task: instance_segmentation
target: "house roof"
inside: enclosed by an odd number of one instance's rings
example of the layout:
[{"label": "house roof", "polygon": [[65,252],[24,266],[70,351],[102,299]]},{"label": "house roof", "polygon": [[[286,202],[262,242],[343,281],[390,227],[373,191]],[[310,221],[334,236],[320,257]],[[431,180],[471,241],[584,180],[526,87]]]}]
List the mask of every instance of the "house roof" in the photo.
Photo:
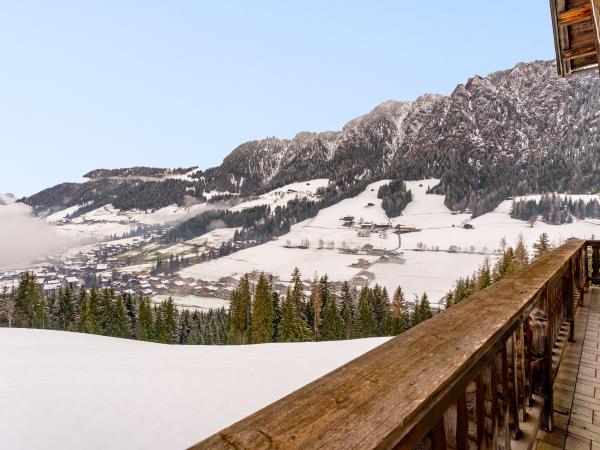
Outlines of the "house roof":
[{"label": "house roof", "polygon": [[600,0],[550,0],[558,72],[560,76],[565,77],[577,72],[592,69],[598,70],[600,58]]}]

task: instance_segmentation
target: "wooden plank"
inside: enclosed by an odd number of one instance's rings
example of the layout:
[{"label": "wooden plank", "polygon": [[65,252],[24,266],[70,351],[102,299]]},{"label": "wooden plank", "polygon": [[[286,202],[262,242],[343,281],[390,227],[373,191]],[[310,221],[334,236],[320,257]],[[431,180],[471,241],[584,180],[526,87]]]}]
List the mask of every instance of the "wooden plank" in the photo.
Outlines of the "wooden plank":
[{"label": "wooden plank", "polygon": [[[466,300],[308,385],[198,444],[195,448],[300,448],[357,449],[412,448],[429,434],[449,407],[497,353],[516,329],[550,280],[560,277],[584,245],[586,241],[572,240],[556,250],[540,258],[523,270],[475,294]],[[495,417],[498,411],[498,378],[492,369],[492,400]]]},{"label": "wooden plank", "polygon": [[433,429],[431,433],[431,437],[432,445],[433,450],[447,450],[446,438],[446,434],[444,424],[444,417],[442,416]]},{"label": "wooden plank", "polygon": [[557,0],[550,0],[550,6],[553,31],[554,44],[555,48],[557,69],[559,76],[564,77],[568,76],[569,72],[566,67],[566,65],[562,58],[563,39],[562,38],[565,30],[559,26],[558,21],[558,16],[559,12],[558,9]]},{"label": "wooden plank", "polygon": [[567,61],[590,56],[596,55],[596,44],[583,47],[571,49],[563,50],[562,53],[562,58]]},{"label": "wooden plank", "polygon": [[563,12],[559,16],[559,26],[568,26],[577,23],[585,21],[592,20],[592,5],[593,4],[589,3],[577,8]]},{"label": "wooden plank", "polygon": [[467,409],[466,396],[464,392],[458,397],[457,403],[457,416],[456,431],[457,450],[468,450],[468,424]]},{"label": "wooden plank", "polygon": [[477,449],[484,449],[485,437],[485,393],[482,374],[480,373],[476,379],[476,407],[477,429]]}]

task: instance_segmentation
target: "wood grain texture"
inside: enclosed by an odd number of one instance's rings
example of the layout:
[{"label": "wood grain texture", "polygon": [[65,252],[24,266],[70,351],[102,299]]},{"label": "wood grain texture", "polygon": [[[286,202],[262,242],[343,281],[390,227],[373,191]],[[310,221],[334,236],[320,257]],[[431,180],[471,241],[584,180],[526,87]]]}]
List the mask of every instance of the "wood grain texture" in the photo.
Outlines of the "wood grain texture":
[{"label": "wood grain texture", "polygon": [[557,66],[559,75],[565,77],[579,71],[588,70],[599,66],[600,56],[600,0],[550,0],[551,17],[553,27]]}]

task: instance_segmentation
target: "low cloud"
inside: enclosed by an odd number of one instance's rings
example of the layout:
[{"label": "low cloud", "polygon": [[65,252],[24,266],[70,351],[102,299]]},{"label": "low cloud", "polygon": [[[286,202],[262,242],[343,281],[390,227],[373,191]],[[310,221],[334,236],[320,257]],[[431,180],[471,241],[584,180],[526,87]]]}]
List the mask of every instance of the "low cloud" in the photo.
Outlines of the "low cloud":
[{"label": "low cloud", "polygon": [[223,220],[219,219],[215,219],[217,220],[212,220],[209,224],[207,229],[208,229],[209,232],[212,231],[216,229],[227,228],[227,225]]},{"label": "low cloud", "polygon": [[63,250],[68,244],[67,240],[59,235],[53,227],[42,220],[32,216],[30,207],[19,202],[0,206],[0,269],[20,268]]}]

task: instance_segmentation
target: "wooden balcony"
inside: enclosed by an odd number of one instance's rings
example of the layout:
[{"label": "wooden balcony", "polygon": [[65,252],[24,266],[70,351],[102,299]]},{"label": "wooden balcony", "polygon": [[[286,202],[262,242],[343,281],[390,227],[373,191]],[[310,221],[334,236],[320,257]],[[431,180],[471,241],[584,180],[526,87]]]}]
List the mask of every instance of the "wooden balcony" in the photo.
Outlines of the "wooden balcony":
[{"label": "wooden balcony", "polygon": [[600,241],[572,240],[527,267],[401,335],[196,445],[194,449],[508,449],[598,448],[592,443],[600,441],[600,389],[600,359],[600,288],[584,288],[588,281],[600,280]]}]

